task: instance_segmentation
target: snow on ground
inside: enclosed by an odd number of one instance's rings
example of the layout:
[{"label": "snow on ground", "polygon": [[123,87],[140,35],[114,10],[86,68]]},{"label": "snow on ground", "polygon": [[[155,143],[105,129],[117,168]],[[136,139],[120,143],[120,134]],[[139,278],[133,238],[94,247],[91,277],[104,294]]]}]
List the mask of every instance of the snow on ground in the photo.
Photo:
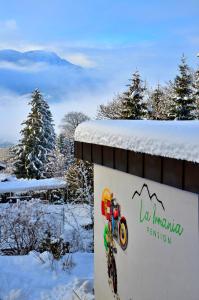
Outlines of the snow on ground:
[{"label": "snow on ground", "polygon": [[74,253],[72,257],[75,265],[70,271],[65,271],[61,269],[61,261],[55,265],[53,271],[46,257],[47,257],[48,253],[42,253],[41,258],[47,260],[44,264],[33,251],[29,255],[23,256],[0,256],[0,300],[71,300],[76,299],[73,295],[73,289],[82,298],[80,299],[90,300],[94,298],[91,294],[93,285],[93,253]]},{"label": "snow on ground", "polygon": [[179,159],[183,159],[188,161],[199,162],[199,121],[165,121],[133,120],[102,120],[98,121],[90,121],[82,123],[77,127],[75,134],[75,141],[97,144],[130,150],[145,153]]},{"label": "snow on ground", "polygon": [[[47,214],[50,222],[52,216],[60,226],[65,241],[69,241],[72,246],[71,251],[83,251],[70,254],[75,265],[72,269],[63,270],[63,262],[67,260],[68,255],[65,255],[59,262],[55,261],[53,264],[49,253],[45,252],[41,254],[34,252],[29,253],[29,255],[21,256],[0,256],[0,300],[74,300],[79,298],[74,298],[72,291],[74,289],[82,300],[89,300],[93,299],[91,292],[93,285],[93,253],[83,252],[88,250],[92,241],[92,230],[86,230],[83,226],[91,223],[89,211],[89,206],[85,204],[76,204],[54,205],[42,204],[41,200],[34,200],[27,202],[21,202],[14,204],[5,203],[0,205],[0,210],[4,211],[10,207],[17,212],[20,207],[26,205],[30,206],[32,212],[38,206]],[[75,237],[79,243],[75,244]]]}]

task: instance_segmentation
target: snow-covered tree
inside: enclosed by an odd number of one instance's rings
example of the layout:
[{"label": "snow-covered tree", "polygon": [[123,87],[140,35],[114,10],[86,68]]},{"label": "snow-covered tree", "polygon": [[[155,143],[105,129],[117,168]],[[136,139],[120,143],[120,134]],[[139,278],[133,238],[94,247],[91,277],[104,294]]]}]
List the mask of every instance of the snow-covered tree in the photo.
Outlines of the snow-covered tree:
[{"label": "snow-covered tree", "polygon": [[121,95],[117,95],[114,99],[106,104],[107,105],[102,104],[98,107],[97,114],[97,119],[121,119],[122,117],[121,113],[122,111],[122,97]]},{"label": "snow-covered tree", "polygon": [[93,164],[90,163],[85,161],[79,160],[77,159],[70,167],[67,173],[66,178],[68,184],[69,196],[73,201],[82,202],[90,205],[90,208],[91,218],[93,222],[93,202],[94,198],[93,191]]},{"label": "snow-covered tree", "polygon": [[199,68],[198,68],[195,73],[194,76],[194,81],[193,85],[194,91],[194,96],[196,104],[196,118],[199,119]]},{"label": "snow-covered tree", "polygon": [[68,169],[71,164],[74,163],[74,136],[76,127],[81,123],[85,121],[89,120],[89,117],[83,113],[79,112],[69,112],[69,113],[65,115],[61,122],[61,126],[60,126],[62,130],[60,135],[59,135],[57,140],[57,144],[61,153],[65,156],[66,160],[66,169]]},{"label": "snow-covered tree", "polygon": [[70,137],[67,137],[63,131],[62,133],[60,133],[57,139],[57,146],[61,154],[64,156],[65,160],[65,168],[68,169],[68,168],[74,161],[74,138]]},{"label": "snow-covered tree", "polygon": [[66,114],[62,120],[61,125],[62,131],[66,137],[70,138],[74,138],[74,135],[76,127],[81,123],[85,121],[89,120],[89,117],[83,113],[81,112],[68,112],[70,113]]},{"label": "snow-covered tree", "polygon": [[149,112],[149,115],[150,119],[157,120],[167,120],[168,118],[167,114],[168,112],[169,96],[169,92],[168,88],[165,88],[161,87],[158,83],[158,86],[154,89],[150,95],[149,99],[151,108]]},{"label": "snow-covered tree", "polygon": [[145,100],[146,92],[146,88],[143,83],[137,70],[133,75],[132,79],[130,79],[131,83],[128,85],[128,90],[122,94],[118,94],[114,99],[106,104],[107,105],[101,104],[98,108],[97,115],[97,119],[142,119],[147,113],[147,106]]},{"label": "snow-covered tree", "polygon": [[143,84],[143,82],[140,77],[140,75],[138,71],[136,71],[133,75],[132,79],[130,79],[130,83],[131,82],[128,86],[128,90],[122,94],[122,99],[121,118],[124,119],[141,119],[145,116],[146,116],[147,111],[147,107],[145,102],[144,99],[146,89]]},{"label": "snow-covered tree", "polygon": [[64,154],[65,150],[65,137],[63,133],[60,133],[57,138],[57,146],[60,152],[60,153]]},{"label": "snow-covered tree", "polygon": [[64,177],[66,173],[67,168],[66,165],[67,165],[66,158],[60,151],[60,150],[57,145],[49,156],[48,162],[46,165],[46,173],[47,177]]},{"label": "snow-covered tree", "polygon": [[192,79],[192,75],[189,67],[186,62],[185,56],[183,54],[179,68],[179,75],[177,75],[173,83],[173,98],[172,96],[173,103],[171,106],[169,116],[171,119],[182,120],[191,120],[196,118],[195,113],[196,108],[195,101],[194,96],[193,98]]},{"label": "snow-covered tree", "polygon": [[21,131],[22,138],[21,138],[20,142],[16,148],[16,156],[15,169],[15,173],[18,178],[34,178],[38,179],[46,177],[46,165],[48,162],[50,154],[54,150],[55,146],[55,135],[53,121],[51,112],[47,103],[38,89],[32,93],[32,97],[30,102],[31,110],[28,116],[26,121],[21,124],[25,127]]},{"label": "snow-covered tree", "polygon": [[76,162],[70,166],[70,167],[67,174],[67,180],[70,194],[72,198],[78,201],[81,201],[90,203],[90,197],[93,193],[93,165],[88,162],[80,160],[76,160]]}]

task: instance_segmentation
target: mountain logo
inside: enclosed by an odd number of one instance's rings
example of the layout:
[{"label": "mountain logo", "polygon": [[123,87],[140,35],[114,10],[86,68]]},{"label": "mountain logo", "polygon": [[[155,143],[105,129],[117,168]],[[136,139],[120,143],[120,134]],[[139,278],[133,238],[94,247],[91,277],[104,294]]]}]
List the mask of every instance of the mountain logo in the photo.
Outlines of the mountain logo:
[{"label": "mountain logo", "polygon": [[140,199],[139,220],[140,224],[146,225],[146,230],[150,235],[170,244],[172,240],[171,238],[173,234],[178,237],[181,237],[183,233],[184,229],[182,225],[176,222],[173,217],[168,217],[166,213],[166,209],[164,203],[159,198],[156,193],[151,193],[147,184],[143,184],[142,188],[138,191],[136,190],[132,197],[133,200],[136,196]]},{"label": "mountain logo", "polygon": [[159,200],[156,194],[156,193],[151,194],[147,185],[148,184],[143,184],[143,185],[140,192],[136,191],[134,193],[132,197],[132,200],[135,196],[136,195],[141,196],[142,193],[144,189],[146,189],[149,197],[151,201],[154,197],[158,203],[160,203],[164,211],[165,209],[162,201]]}]

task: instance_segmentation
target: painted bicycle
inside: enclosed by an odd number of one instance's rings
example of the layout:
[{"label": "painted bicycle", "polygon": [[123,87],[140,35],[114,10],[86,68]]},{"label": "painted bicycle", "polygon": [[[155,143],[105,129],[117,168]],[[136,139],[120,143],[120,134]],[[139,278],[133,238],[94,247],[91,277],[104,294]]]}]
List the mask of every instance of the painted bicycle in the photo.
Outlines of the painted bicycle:
[{"label": "painted bicycle", "polygon": [[116,296],[117,292],[117,271],[115,258],[114,254],[118,253],[117,252],[116,244],[119,244],[123,251],[126,250],[128,243],[128,230],[127,223],[125,217],[121,215],[121,208],[117,201],[113,196],[109,189],[104,189],[102,194],[101,209],[102,215],[106,217],[107,222],[104,228],[104,244],[106,252],[107,259],[108,275],[113,291]]},{"label": "painted bicycle", "polygon": [[121,208],[116,199],[114,198],[113,197],[113,192],[112,194],[108,188],[104,189],[102,194],[101,209],[102,215],[105,216],[108,223],[109,230],[113,237],[119,244],[121,246],[122,250],[126,250],[128,243],[128,229],[126,219],[125,217],[121,215]]}]

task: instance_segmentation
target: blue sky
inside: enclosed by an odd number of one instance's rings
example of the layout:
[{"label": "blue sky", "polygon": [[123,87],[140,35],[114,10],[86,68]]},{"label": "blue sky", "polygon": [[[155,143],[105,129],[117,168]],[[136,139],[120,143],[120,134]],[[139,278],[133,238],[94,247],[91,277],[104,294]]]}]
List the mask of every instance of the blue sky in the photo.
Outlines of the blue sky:
[{"label": "blue sky", "polygon": [[[164,83],[174,78],[182,52],[187,56],[189,64],[195,68],[199,62],[199,58],[195,57],[199,50],[199,0],[169,0],[165,1],[155,0],[141,0],[137,1],[131,0],[31,0],[0,0],[0,49],[10,48],[22,51],[40,49],[54,51],[64,58],[74,63],[93,70],[93,74],[99,74],[106,84],[103,91],[97,91],[85,94],[82,93],[72,97],[77,100],[78,96],[81,102],[76,101],[73,107],[89,112],[94,115],[98,104],[111,100],[114,94],[123,90],[130,76],[136,68],[140,70],[143,80],[147,80],[149,85],[154,86],[157,82]],[[55,119],[60,120],[64,111],[71,110],[71,98],[54,108]],[[19,112],[17,123],[22,116]],[[8,95],[3,94],[6,100]]]},{"label": "blue sky", "polygon": [[[125,75],[129,74],[136,68],[140,69],[144,77],[153,83],[157,80],[167,80],[174,74],[181,54],[185,53],[191,65],[197,63],[196,54],[199,50],[199,0],[193,0],[188,1],[173,0],[162,1],[156,0],[149,1],[119,0],[41,0],[10,0],[4,1],[0,0],[0,48],[12,48],[21,50],[38,49],[45,49],[54,50],[66,58],[84,66],[96,66],[102,69],[106,67],[106,71],[124,70]],[[166,68],[163,73],[159,68]]]},{"label": "blue sky", "polygon": [[190,34],[197,35],[199,26],[198,16],[199,4],[197,0],[184,1],[182,0],[155,1],[111,0],[75,0],[71,1],[67,0],[59,0],[55,1],[49,0],[28,0],[10,0],[6,1],[1,1],[1,6],[0,17],[2,21],[11,20],[15,20],[20,30],[20,33],[25,39],[36,42],[75,41],[81,41],[86,44],[104,44],[111,45],[115,44],[132,43],[145,40],[154,41],[160,41],[169,38],[170,42],[175,41],[175,39],[182,40],[182,34],[186,33],[186,37]]}]

